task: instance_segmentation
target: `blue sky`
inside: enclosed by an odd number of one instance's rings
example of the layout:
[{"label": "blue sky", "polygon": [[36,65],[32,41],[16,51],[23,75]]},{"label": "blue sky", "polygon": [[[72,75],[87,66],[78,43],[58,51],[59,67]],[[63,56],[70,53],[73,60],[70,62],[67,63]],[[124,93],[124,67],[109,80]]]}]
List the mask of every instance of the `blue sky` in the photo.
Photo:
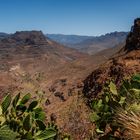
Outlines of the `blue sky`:
[{"label": "blue sky", "polygon": [[140,16],[140,0],[0,0],[0,32],[14,33],[15,31],[28,30],[41,30],[45,33],[56,33],[69,34],[90,35],[99,35],[115,31],[129,31],[134,19],[135,18]]}]

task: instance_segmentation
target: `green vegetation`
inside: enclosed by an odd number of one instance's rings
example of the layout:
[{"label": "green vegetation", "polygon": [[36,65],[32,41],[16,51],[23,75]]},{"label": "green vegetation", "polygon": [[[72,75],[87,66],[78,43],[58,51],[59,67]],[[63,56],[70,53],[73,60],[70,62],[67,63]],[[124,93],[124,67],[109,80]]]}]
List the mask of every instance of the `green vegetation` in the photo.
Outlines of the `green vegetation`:
[{"label": "green vegetation", "polygon": [[124,126],[123,125],[122,118],[120,114],[121,113],[123,112],[126,116],[132,112],[136,113],[140,113],[140,74],[136,74],[138,75],[134,75],[131,79],[124,80],[121,87],[118,90],[115,84],[111,81],[104,87],[104,90],[100,97],[97,98],[93,100],[91,104],[91,108],[93,109],[93,113],[91,113],[90,118],[90,120],[96,124],[96,133],[99,138],[99,139],[103,139],[112,140],[121,139],[124,131],[127,129],[129,129]]},{"label": "green vegetation", "polygon": [[29,93],[25,95],[22,99],[20,93],[13,98],[12,99],[10,94],[9,94],[5,97],[0,106],[0,140],[53,140],[57,139],[58,135],[58,131],[57,126],[52,123],[50,123],[47,125],[44,123],[45,119],[45,113],[42,108],[38,101],[39,100],[33,100],[32,101],[31,96]]}]

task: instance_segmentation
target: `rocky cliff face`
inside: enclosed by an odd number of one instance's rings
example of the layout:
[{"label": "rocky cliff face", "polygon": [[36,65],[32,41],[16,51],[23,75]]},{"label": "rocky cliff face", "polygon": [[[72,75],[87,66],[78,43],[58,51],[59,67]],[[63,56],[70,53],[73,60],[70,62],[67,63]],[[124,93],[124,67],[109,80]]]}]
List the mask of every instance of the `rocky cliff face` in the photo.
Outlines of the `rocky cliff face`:
[{"label": "rocky cliff face", "polygon": [[136,50],[140,49],[140,18],[136,18],[138,19],[135,19],[134,24],[134,26],[132,26],[131,30],[128,36],[126,41],[125,50],[128,51]]},{"label": "rocky cliff face", "polygon": [[4,38],[0,41],[7,43],[5,42],[9,43],[7,42],[12,43],[21,44],[21,43],[25,45],[41,44],[46,43],[47,39],[46,41],[46,38],[41,31],[21,31],[19,32],[19,31],[14,34],[10,35],[5,38]]},{"label": "rocky cliff face", "polygon": [[135,73],[139,73],[140,71],[140,20],[139,18],[134,21],[134,26],[132,26],[132,29],[128,36],[126,40],[126,44],[114,57],[109,60],[104,64],[90,74],[84,81],[84,85],[83,92],[86,97],[88,97],[89,101],[101,93],[102,90],[106,82],[106,81],[113,80],[115,81],[115,84],[120,85],[124,77],[128,77]]}]

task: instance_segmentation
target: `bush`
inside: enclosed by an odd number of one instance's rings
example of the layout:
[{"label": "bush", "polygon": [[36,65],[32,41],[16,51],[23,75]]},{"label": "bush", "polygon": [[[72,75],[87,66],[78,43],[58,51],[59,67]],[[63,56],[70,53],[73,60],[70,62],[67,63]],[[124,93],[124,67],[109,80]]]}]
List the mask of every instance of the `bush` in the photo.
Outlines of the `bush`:
[{"label": "bush", "polygon": [[22,98],[20,97],[20,93],[19,93],[12,99],[10,94],[7,95],[2,102],[0,106],[0,139],[3,140],[17,140],[15,139],[22,140],[53,140],[57,139],[58,133],[57,126],[52,123],[50,123],[47,125],[44,123],[45,119],[45,113],[42,108],[38,101],[39,100],[36,100],[30,101],[31,96],[29,93],[27,94]]},{"label": "bush", "polygon": [[97,98],[93,100],[91,104],[91,108],[93,109],[93,113],[91,113],[90,117],[91,121],[95,123],[96,125],[96,132],[99,138],[102,139],[112,140],[113,139],[121,139],[124,131],[125,130],[123,124],[121,117],[119,114],[122,109],[124,113],[125,111],[125,115],[130,113],[131,112],[140,112],[140,74],[136,74],[138,75],[134,75],[131,79],[124,80],[120,89],[117,90],[117,88],[115,84],[111,81],[104,88],[104,92],[101,96],[100,98]]}]

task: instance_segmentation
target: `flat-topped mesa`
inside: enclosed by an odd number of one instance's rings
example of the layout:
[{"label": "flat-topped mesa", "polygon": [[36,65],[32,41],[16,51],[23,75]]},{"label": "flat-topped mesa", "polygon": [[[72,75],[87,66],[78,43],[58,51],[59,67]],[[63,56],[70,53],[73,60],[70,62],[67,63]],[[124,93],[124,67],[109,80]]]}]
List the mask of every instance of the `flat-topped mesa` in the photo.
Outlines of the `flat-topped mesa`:
[{"label": "flat-topped mesa", "polygon": [[32,45],[36,44],[34,45],[42,44],[46,43],[46,38],[42,32],[40,31],[19,31],[15,33],[16,34],[11,35],[10,39],[11,37],[11,39],[16,41],[17,42],[21,43],[21,42],[25,44]]},{"label": "flat-topped mesa", "polygon": [[135,19],[134,24],[134,26],[132,26],[131,30],[127,37],[126,41],[125,50],[128,52],[134,50],[139,50],[140,48],[140,18],[136,18],[138,19]]}]

